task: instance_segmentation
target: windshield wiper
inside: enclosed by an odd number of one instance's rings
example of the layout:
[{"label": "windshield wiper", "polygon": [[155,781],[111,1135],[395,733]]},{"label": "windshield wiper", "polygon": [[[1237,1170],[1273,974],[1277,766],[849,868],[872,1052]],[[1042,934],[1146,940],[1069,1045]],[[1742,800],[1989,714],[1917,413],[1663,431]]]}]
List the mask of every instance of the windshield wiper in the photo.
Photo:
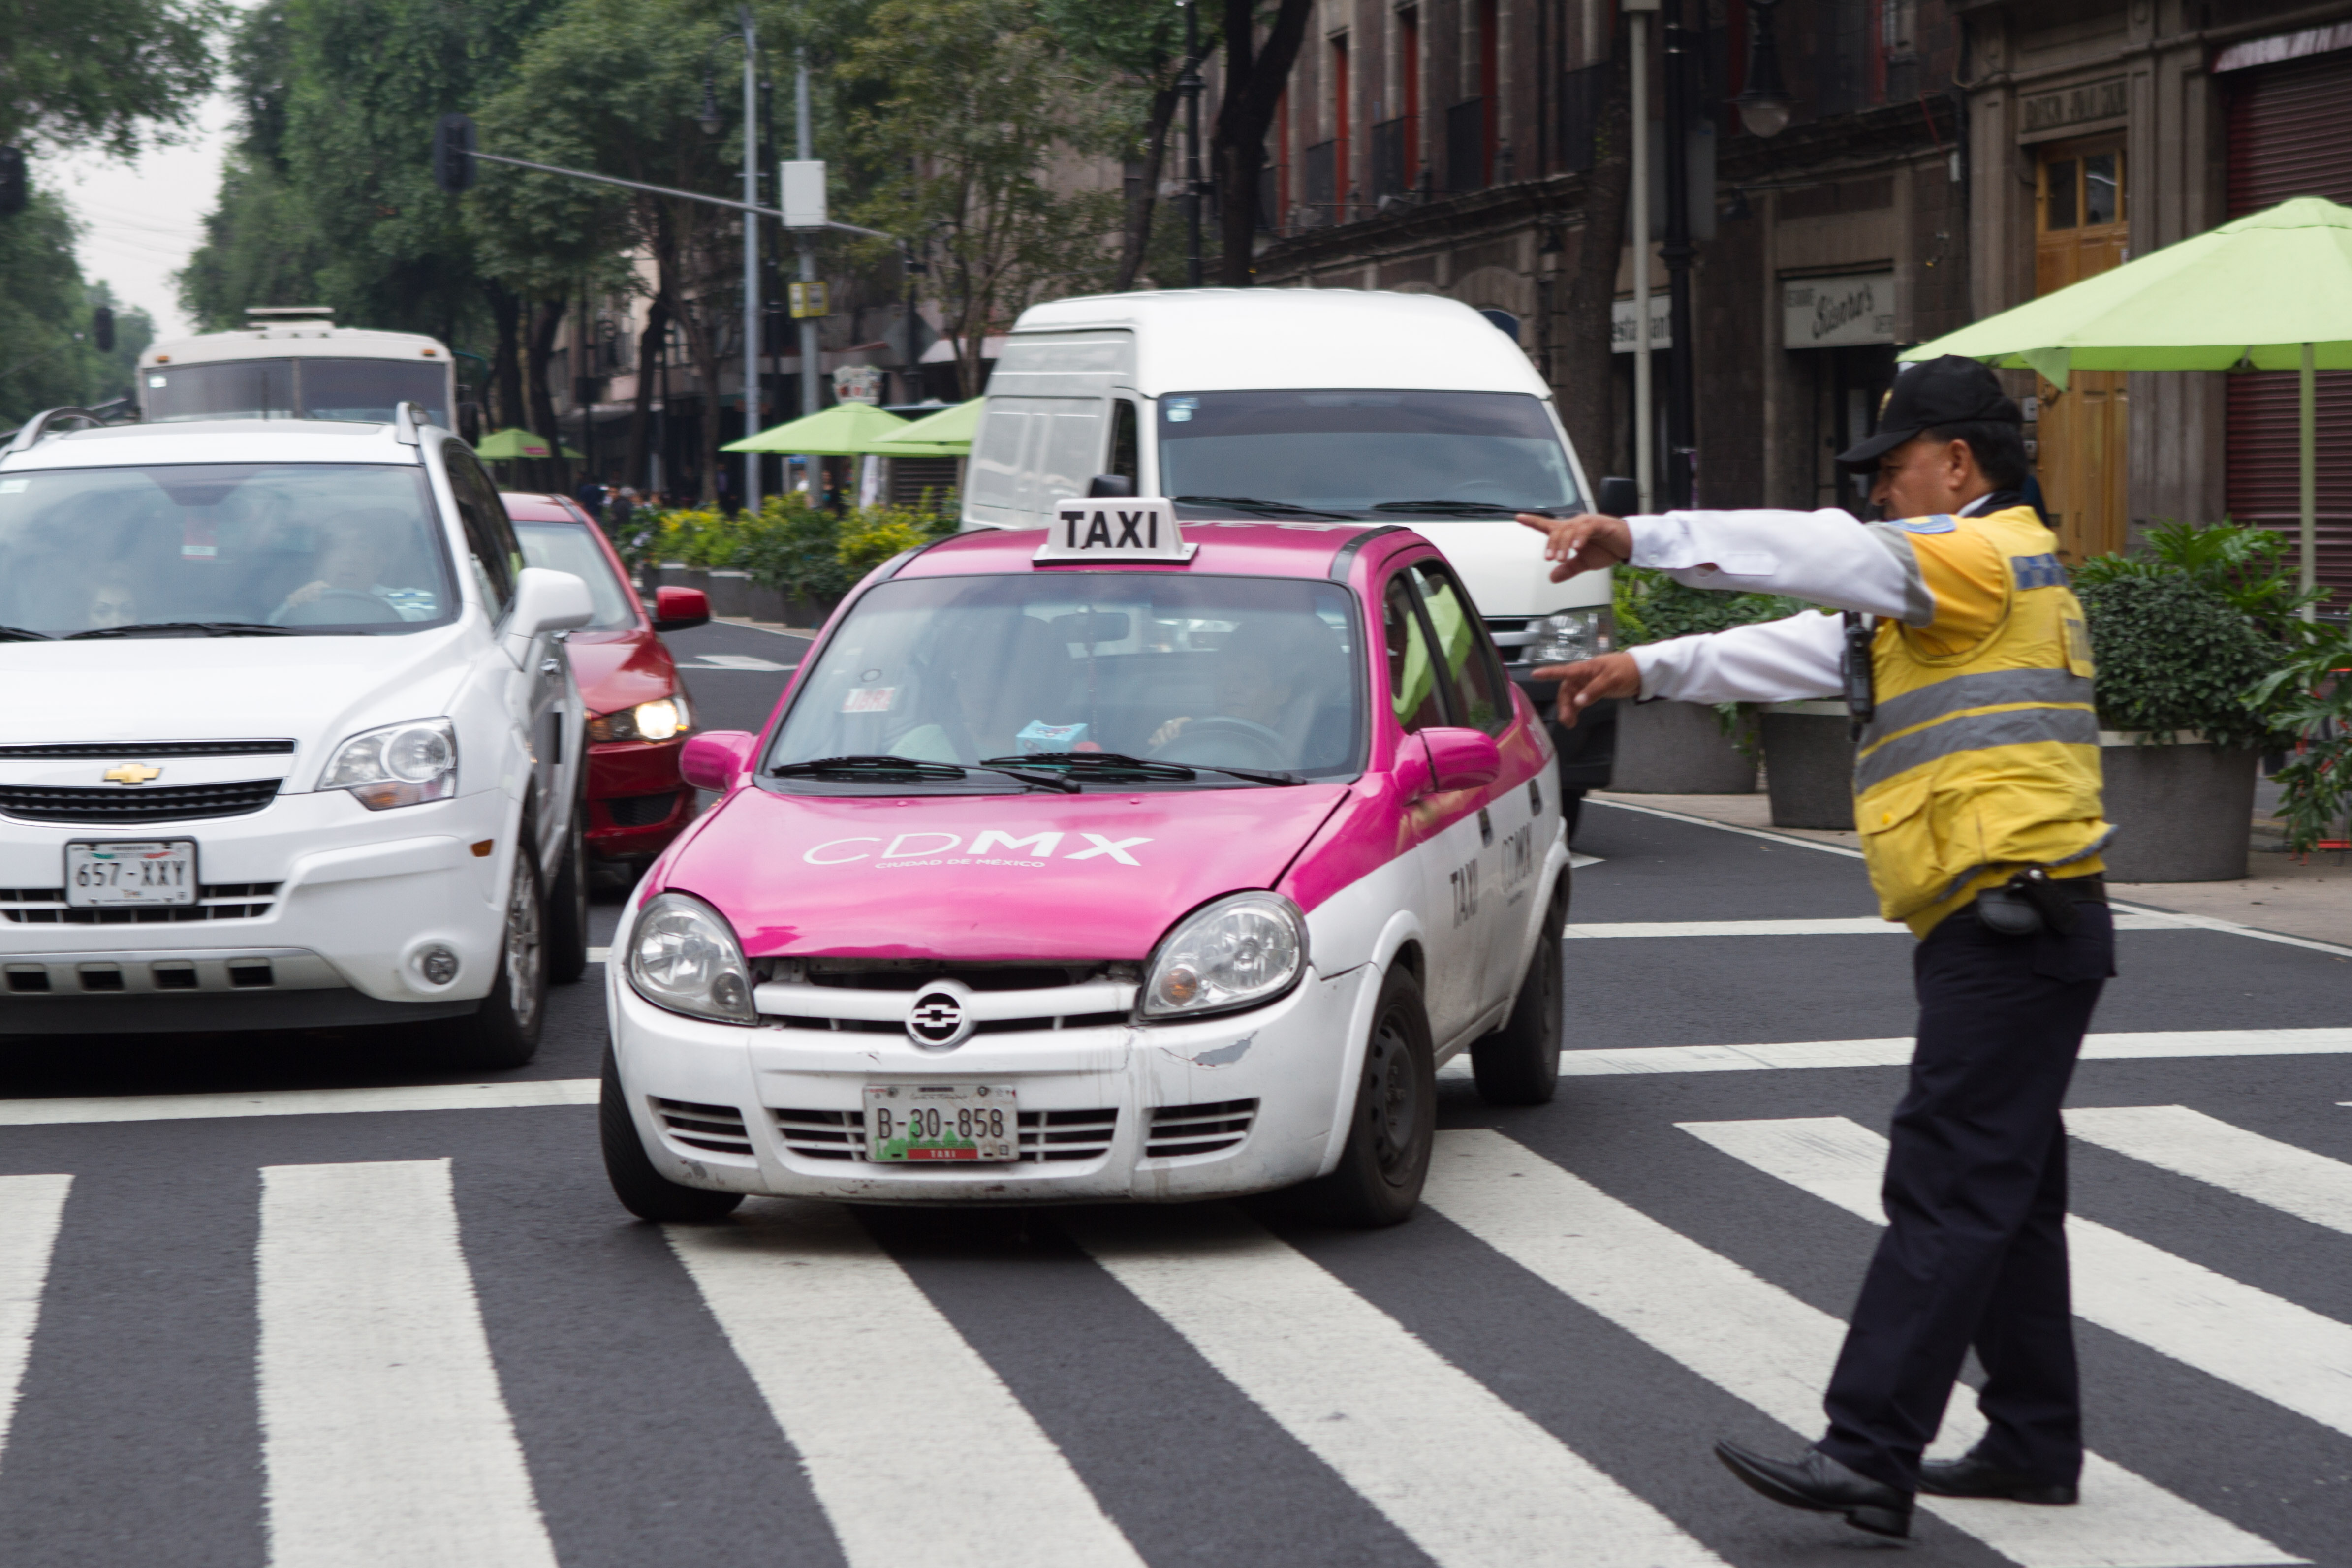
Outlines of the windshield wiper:
[{"label": "windshield wiper", "polygon": [[14,626],[0,626],[0,641],[52,640],[49,635]]},{"label": "windshield wiper", "polygon": [[264,636],[294,636],[299,634],[287,627],[262,623],[179,621],[136,624],[92,629],[71,634],[64,640],[74,640],[121,637],[143,635],[184,633],[210,637]]},{"label": "windshield wiper", "polygon": [[1282,501],[1243,497],[1186,495],[1171,498],[1178,504],[1228,506],[1274,515],[1311,517],[1339,521],[1357,521],[1351,513],[1307,508]]},{"label": "windshield wiper", "polygon": [[[781,764],[767,770],[771,777],[830,776],[879,780],[902,779],[921,782],[956,782],[966,778],[971,770],[962,765],[883,755],[857,754]],[[1079,793],[1076,783],[1053,775],[1026,773],[1013,769],[982,763],[979,770],[1000,773],[1029,785],[1069,793]]]},{"label": "windshield wiper", "polygon": [[1513,516],[1523,510],[1542,514],[1546,509],[1533,506],[1517,506],[1471,500],[1440,499],[1376,503],[1370,510],[1380,512],[1420,512],[1442,515],[1498,516]]},{"label": "windshield wiper", "polygon": [[1082,773],[1118,774],[1151,781],[1183,782],[1195,778],[1200,772],[1214,773],[1257,783],[1285,786],[1301,784],[1307,781],[1294,773],[1280,771],[1245,769],[1139,759],[1115,752],[1061,752],[989,759],[989,763],[1017,763],[1031,766],[1063,766]]}]

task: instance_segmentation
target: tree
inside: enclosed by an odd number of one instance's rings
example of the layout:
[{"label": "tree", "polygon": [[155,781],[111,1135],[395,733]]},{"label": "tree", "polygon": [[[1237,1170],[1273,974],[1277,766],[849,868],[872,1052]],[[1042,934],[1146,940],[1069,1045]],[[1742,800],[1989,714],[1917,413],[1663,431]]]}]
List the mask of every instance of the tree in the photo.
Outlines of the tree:
[{"label": "tree", "polygon": [[1224,93],[1212,138],[1221,243],[1221,282],[1229,287],[1249,287],[1253,281],[1255,238],[1259,226],[1261,176],[1266,161],[1265,141],[1298,51],[1315,0],[1281,0],[1262,46],[1255,40],[1255,0],[1224,0]]},{"label": "tree", "polygon": [[215,66],[209,39],[228,12],[222,0],[14,0],[0,8],[0,145],[96,145],[117,156],[129,156],[147,139],[173,140],[211,88]]},{"label": "tree", "polygon": [[26,209],[0,225],[0,429],[12,428],[44,407],[98,403],[130,393],[138,353],[153,339],[152,322],[142,311],[123,311],[117,316],[116,346],[110,354],[97,350],[89,332],[93,310],[116,304],[105,283],[85,284],[76,260],[74,223],[58,197],[43,194],[35,195]]}]

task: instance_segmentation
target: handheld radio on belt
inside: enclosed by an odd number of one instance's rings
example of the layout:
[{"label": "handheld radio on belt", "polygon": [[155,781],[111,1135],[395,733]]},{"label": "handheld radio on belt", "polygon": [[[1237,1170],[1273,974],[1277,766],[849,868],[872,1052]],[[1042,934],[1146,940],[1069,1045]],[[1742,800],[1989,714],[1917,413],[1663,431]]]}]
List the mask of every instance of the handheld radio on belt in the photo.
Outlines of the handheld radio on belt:
[{"label": "handheld radio on belt", "polygon": [[1874,672],[1872,652],[1874,628],[1860,612],[1843,611],[1845,647],[1842,661],[1843,693],[1850,715],[1850,738],[1858,741],[1874,715]]}]

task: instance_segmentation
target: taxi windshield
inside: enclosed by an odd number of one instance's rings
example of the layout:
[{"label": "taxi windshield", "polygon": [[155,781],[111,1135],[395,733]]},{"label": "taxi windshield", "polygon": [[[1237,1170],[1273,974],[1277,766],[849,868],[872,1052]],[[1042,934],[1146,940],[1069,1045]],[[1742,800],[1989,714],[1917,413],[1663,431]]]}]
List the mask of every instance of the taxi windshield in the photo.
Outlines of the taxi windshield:
[{"label": "taxi windshield", "polygon": [[1535,396],[1522,394],[1397,390],[1211,391],[1165,395],[1159,400],[1158,430],[1161,491],[1181,503],[1183,515],[1230,514],[1257,502],[1268,517],[1302,510],[1349,517],[1509,515],[1517,510],[1581,507],[1565,448],[1549,416]]},{"label": "taxi windshield", "polygon": [[44,470],[0,474],[0,626],[54,637],[156,635],[388,635],[416,631],[454,619],[458,604],[424,470],[412,466],[320,464],[218,464]]},{"label": "taxi windshield", "polygon": [[[811,773],[804,765],[831,759],[861,759],[875,787],[904,794],[907,782],[875,770],[875,758],[965,767],[1026,757],[1126,757],[1171,766],[1150,770],[1165,782],[1247,787],[1234,776],[1184,770],[1230,768],[1286,775],[1282,781],[1351,777],[1360,771],[1365,742],[1360,632],[1345,589],[1326,582],[1145,573],[1039,573],[1034,575],[930,578],[883,583],[861,597],[801,683],[763,771],[795,788],[861,788],[837,772]],[[966,787],[1009,788],[1003,776],[974,772]],[[953,783],[951,767],[933,767],[928,775]],[[1072,762],[1067,777],[1091,771]]]}]

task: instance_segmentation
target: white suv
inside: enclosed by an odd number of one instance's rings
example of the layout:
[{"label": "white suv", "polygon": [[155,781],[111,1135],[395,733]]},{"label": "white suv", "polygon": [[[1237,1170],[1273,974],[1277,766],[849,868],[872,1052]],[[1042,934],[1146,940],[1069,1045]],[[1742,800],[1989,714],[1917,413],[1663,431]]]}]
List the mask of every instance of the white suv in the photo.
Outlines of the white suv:
[{"label": "white suv", "polygon": [[80,411],[53,411],[27,424],[0,456],[0,1034],[318,1027],[436,1019],[468,1066],[517,1067],[536,1050],[547,981],[577,979],[587,963],[581,839],[583,715],[562,637],[593,614],[586,585],[572,574],[526,567],[497,489],[465,445],[405,404],[393,426],[262,419],[68,429]]}]

